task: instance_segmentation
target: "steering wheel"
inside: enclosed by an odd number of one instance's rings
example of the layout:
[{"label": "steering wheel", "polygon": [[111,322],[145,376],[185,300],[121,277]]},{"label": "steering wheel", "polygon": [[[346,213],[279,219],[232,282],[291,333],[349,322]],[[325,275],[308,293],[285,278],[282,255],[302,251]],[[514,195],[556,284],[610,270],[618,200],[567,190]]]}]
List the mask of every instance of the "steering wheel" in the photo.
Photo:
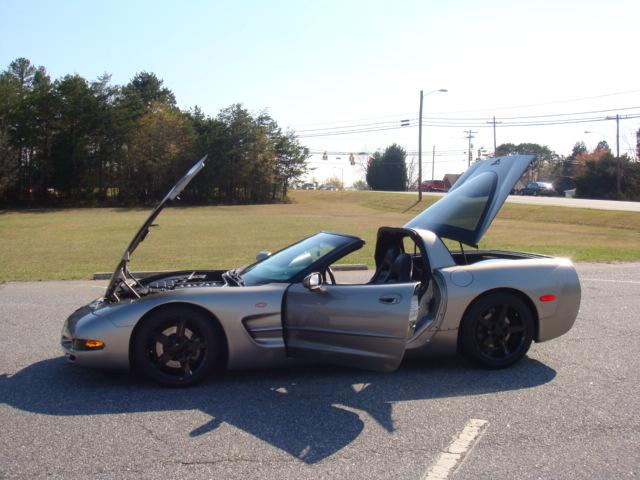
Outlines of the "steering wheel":
[{"label": "steering wheel", "polygon": [[326,282],[326,274],[328,274],[331,284],[335,285],[337,283],[335,277],[335,276],[330,266],[325,270],[325,273],[324,278]]}]

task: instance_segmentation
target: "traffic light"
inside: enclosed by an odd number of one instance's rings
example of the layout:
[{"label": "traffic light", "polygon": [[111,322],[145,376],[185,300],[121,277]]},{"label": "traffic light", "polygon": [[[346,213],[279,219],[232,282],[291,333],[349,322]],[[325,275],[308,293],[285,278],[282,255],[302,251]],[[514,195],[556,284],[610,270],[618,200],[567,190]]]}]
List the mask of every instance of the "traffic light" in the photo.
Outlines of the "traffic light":
[{"label": "traffic light", "polygon": [[328,156],[326,150],[322,155],[322,160],[328,160]]}]

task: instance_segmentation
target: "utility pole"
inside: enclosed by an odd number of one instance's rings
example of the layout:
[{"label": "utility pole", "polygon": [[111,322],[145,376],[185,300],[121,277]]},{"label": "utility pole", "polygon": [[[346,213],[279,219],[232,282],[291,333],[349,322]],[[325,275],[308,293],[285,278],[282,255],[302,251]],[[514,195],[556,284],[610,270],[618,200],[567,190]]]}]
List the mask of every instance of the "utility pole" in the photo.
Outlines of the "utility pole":
[{"label": "utility pole", "polygon": [[496,136],[496,124],[503,123],[496,121],[496,116],[493,116],[493,119],[494,120],[486,122],[493,125],[493,134],[494,152],[494,156],[496,156],[497,147]]},{"label": "utility pole", "polygon": [[476,138],[472,135],[475,133],[479,133],[476,131],[469,130],[464,132],[467,134],[468,144],[468,167],[470,167],[470,164],[472,160],[472,148],[471,139]]},{"label": "utility pole", "polygon": [[432,156],[432,181],[434,180],[435,162],[435,145],[433,145]]},{"label": "utility pole", "polygon": [[621,198],[621,162],[619,144],[619,114],[616,114],[616,139],[617,161],[617,175],[616,182],[617,194],[618,198]]},{"label": "utility pole", "polygon": [[418,202],[422,201],[422,125],[423,103],[423,90],[420,90],[419,113],[419,130],[418,153]]},{"label": "utility pole", "polygon": [[616,165],[616,184],[617,198],[620,199],[621,197],[621,163],[619,143],[619,127],[620,115],[618,114],[614,117],[609,116],[605,119],[616,119],[616,154],[617,158]]}]

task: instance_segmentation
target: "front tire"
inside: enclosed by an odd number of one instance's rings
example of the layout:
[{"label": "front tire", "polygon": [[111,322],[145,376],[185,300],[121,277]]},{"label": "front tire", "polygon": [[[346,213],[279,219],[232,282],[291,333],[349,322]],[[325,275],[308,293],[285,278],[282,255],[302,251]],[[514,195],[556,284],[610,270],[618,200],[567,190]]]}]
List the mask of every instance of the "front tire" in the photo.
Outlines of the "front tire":
[{"label": "front tire", "polygon": [[517,296],[513,294],[500,292],[487,295],[475,301],[464,315],[461,326],[459,344],[462,353],[476,363],[486,368],[494,369],[505,368],[515,363],[525,356],[533,340],[535,324],[533,314],[528,306]]},{"label": "front tire", "polygon": [[223,344],[221,333],[210,317],[196,309],[177,305],[167,307],[153,313],[142,325],[136,335],[133,347],[134,363],[136,370],[144,376],[164,386],[173,387],[182,387],[192,385],[200,381],[216,367],[221,365],[223,357]]}]

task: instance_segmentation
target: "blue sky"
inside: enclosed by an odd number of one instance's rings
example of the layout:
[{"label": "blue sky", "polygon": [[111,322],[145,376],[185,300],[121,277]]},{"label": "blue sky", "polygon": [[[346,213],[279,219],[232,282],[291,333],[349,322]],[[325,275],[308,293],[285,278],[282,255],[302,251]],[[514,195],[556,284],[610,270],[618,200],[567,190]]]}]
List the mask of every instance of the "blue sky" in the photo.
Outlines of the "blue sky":
[{"label": "blue sky", "polygon": [[[197,105],[211,115],[237,101],[253,111],[267,109],[280,124],[297,130],[417,117],[419,91],[445,88],[450,91],[425,97],[425,115],[476,118],[542,115],[640,107],[640,64],[637,51],[640,4],[637,0],[585,1],[353,1],[297,2],[291,1],[179,2],[157,1],[105,2],[5,0],[0,1],[0,68],[21,55],[46,68],[53,77],[75,72],[91,80],[107,71],[115,84],[126,83],[138,70],[154,71],[173,90],[182,109]],[[602,138],[615,145],[615,122],[547,127],[498,127],[498,142],[540,142],[565,155],[576,141],[583,140],[592,148]],[[411,151],[417,150],[417,127],[400,130],[301,139],[315,151],[373,151],[395,141]],[[466,168],[464,128],[425,127],[423,145],[429,154],[434,143],[438,151],[449,152],[436,161],[436,176]],[[325,163],[313,156],[311,164],[322,167],[313,173],[320,178],[331,174],[344,175],[348,184],[360,175],[359,167],[349,167],[344,156],[340,161],[333,157]],[[621,151],[634,146],[640,118],[621,121]],[[488,125],[477,129],[474,148],[493,148],[492,132]],[[430,172],[430,156],[425,154],[425,169]]]}]

